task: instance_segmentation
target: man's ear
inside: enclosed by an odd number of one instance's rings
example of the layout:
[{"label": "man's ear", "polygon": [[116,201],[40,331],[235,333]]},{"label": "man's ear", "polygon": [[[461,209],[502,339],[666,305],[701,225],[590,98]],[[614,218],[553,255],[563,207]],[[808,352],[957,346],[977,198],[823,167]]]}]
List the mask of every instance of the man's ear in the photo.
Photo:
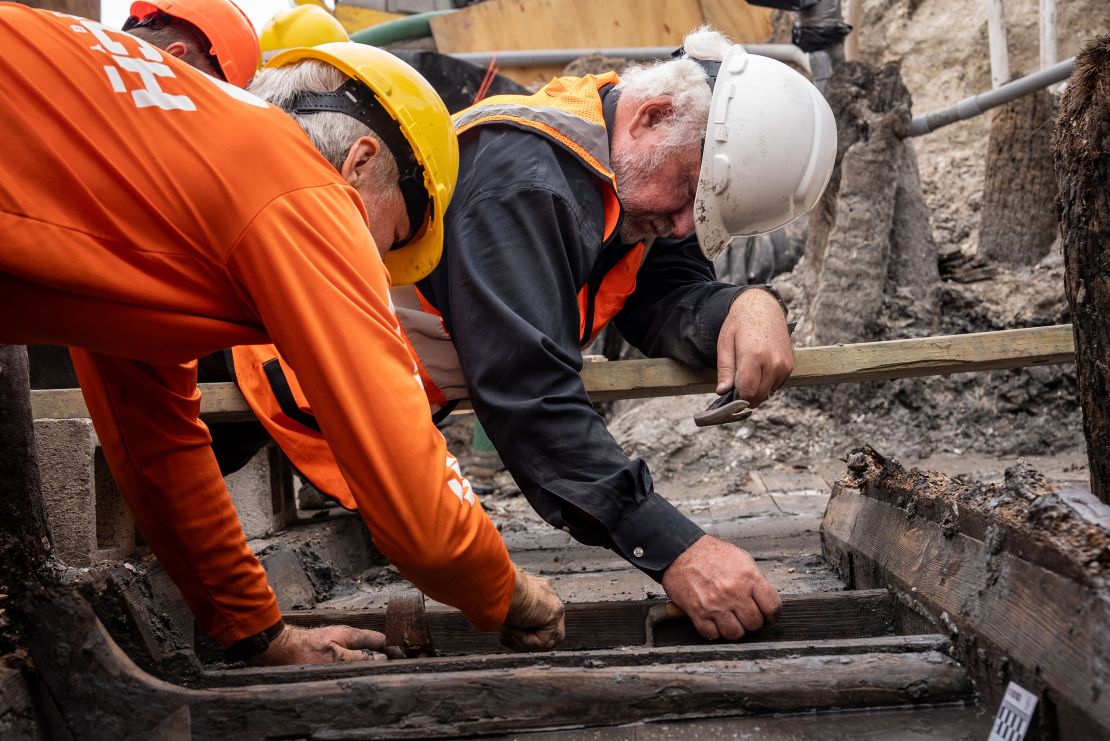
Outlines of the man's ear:
[{"label": "man's ear", "polygon": [[353,143],[340,169],[340,173],[344,180],[353,187],[357,187],[358,182],[363,173],[367,172],[374,158],[379,154],[381,145],[375,138],[368,136],[363,136]]},{"label": "man's ear", "polygon": [[164,51],[172,56],[181,59],[187,55],[189,51],[188,47],[184,42],[176,41],[165,47]]},{"label": "man's ear", "polygon": [[650,132],[663,120],[673,114],[673,105],[671,95],[661,95],[649,99],[641,104],[634,113],[629,128],[629,135],[634,139]]}]

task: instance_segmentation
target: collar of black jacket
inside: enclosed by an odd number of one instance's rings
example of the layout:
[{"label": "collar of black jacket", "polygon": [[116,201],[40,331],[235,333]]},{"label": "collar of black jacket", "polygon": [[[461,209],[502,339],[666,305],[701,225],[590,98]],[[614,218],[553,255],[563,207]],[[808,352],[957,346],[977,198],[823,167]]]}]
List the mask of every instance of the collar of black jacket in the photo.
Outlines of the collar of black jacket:
[{"label": "collar of black jacket", "polygon": [[602,87],[599,91],[603,107],[603,117],[611,150],[612,139],[616,116],[617,105],[620,97],[620,92],[615,83]]}]

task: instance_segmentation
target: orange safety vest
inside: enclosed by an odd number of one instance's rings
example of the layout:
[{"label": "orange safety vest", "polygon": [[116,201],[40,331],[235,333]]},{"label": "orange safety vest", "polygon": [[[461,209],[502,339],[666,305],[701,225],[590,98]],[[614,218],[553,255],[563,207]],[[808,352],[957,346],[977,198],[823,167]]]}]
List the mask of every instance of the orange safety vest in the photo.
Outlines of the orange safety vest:
[{"label": "orange safety vest", "polygon": [[[621,209],[614,175],[609,166],[609,142],[599,90],[620,80],[613,72],[597,76],[557,78],[533,95],[496,95],[454,116],[459,135],[483,125],[511,125],[533,131],[571,152],[598,177],[605,215],[603,238],[607,242],[618,226]],[[320,490],[351,510],[355,508],[354,500],[319,431],[309,405],[292,372],[271,345],[232,348],[235,376],[248,404],[295,466]],[[433,412],[469,395],[458,358],[439,311],[428,302],[415,285],[391,288],[391,297],[407,343],[414,356],[414,371],[421,378]],[[642,242],[629,249],[598,281],[587,280],[578,293],[580,346],[586,346],[615,317],[635,288],[637,275],[648,250]]]}]

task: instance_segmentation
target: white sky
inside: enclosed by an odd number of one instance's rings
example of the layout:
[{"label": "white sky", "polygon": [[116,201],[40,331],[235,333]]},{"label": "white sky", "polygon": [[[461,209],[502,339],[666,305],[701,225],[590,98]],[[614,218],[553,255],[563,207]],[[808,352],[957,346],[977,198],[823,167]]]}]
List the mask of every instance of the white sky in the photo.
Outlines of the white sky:
[{"label": "white sky", "polygon": [[[293,6],[293,0],[235,0],[248,16],[258,32],[273,15],[279,10]],[[132,0],[101,0],[101,22],[112,28],[119,28],[129,15],[129,10]]]}]

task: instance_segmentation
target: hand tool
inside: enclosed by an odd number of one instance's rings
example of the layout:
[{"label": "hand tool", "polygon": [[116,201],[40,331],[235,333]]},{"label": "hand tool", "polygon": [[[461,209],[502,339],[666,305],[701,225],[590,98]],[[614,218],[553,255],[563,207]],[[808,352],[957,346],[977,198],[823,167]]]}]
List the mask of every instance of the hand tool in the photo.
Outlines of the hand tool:
[{"label": "hand tool", "polygon": [[702,427],[739,421],[750,416],[752,412],[748,401],[737,398],[737,393],[735,387],[729,389],[726,393],[721,395],[707,407],[705,411],[699,413],[694,416],[694,421],[697,426]]},{"label": "hand tool", "polygon": [[667,622],[687,617],[685,612],[672,601],[667,601],[653,606],[648,610],[645,622],[645,648],[654,648],[654,628],[660,623]]},{"label": "hand tool", "polygon": [[426,618],[425,597],[418,589],[407,589],[393,593],[387,602],[385,634],[387,644],[384,651],[390,659],[403,658],[432,657],[436,656]]}]

